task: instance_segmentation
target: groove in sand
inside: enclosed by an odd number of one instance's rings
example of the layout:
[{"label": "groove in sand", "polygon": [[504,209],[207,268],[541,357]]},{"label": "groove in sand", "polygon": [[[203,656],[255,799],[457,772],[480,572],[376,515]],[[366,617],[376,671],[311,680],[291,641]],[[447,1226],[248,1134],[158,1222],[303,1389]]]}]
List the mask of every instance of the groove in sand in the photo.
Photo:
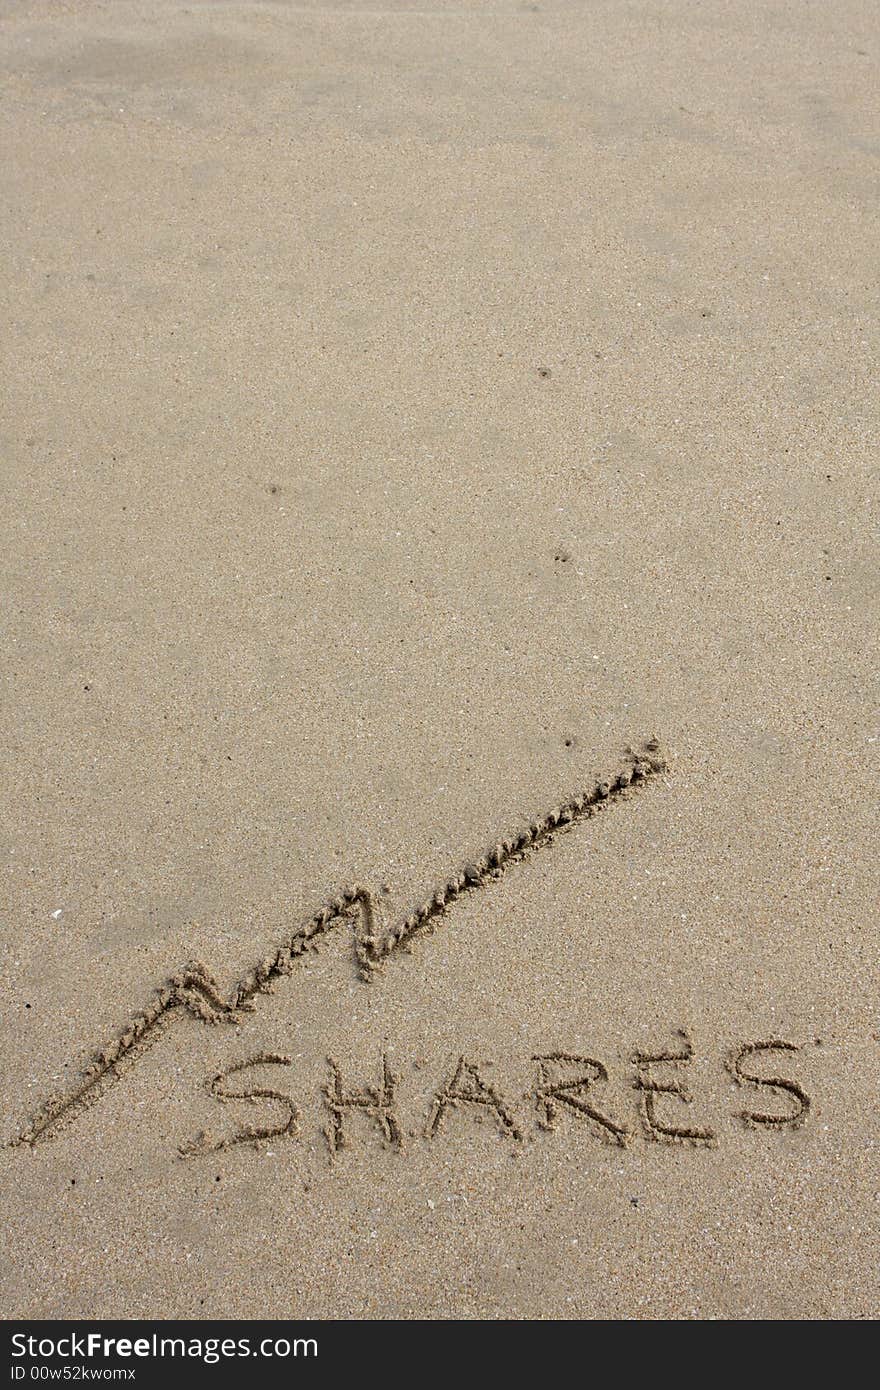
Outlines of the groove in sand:
[{"label": "groove in sand", "polygon": [[48,1098],[23,1130],[9,1142],[12,1146],[37,1144],[73,1122],[153,1043],[174,1009],[183,1008],[204,1023],[239,1022],[243,1013],[253,1010],[256,995],[270,992],[278,979],[290,974],[296,964],[339,924],[354,919],[355,952],[361,977],[368,980],[394,951],[407,948],[418,934],[433,929],[438,919],[459,896],[480,890],[530,853],[552,843],[554,833],[587,818],[605,806],[626,796],[629,790],[667,768],[658,740],[652,737],[639,752],[629,751],[625,765],[610,779],[598,781],[591,789],[570,797],[510,839],[501,840],[483,857],[466,865],[396,926],[383,931],[379,925],[377,907],[369,888],[352,884],[326,903],[288,941],[259,960],[224,999],[213,976],[202,963],[191,962],[156,991],[146,1006],[132,1017],[118,1036],[101,1050],[71,1090]]}]

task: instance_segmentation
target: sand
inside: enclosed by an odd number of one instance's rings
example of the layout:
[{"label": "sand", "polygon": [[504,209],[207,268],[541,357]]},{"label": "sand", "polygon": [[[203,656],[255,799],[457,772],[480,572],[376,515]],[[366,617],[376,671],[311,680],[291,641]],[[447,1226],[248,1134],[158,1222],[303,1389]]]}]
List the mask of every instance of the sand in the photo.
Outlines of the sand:
[{"label": "sand", "polygon": [[2,152],[2,899],[0,1176],[5,1233],[0,1308],[7,1317],[868,1318],[880,1312],[877,942],[877,365],[878,25],[873,3],[637,1],[409,5],[7,0],[0,22]]}]

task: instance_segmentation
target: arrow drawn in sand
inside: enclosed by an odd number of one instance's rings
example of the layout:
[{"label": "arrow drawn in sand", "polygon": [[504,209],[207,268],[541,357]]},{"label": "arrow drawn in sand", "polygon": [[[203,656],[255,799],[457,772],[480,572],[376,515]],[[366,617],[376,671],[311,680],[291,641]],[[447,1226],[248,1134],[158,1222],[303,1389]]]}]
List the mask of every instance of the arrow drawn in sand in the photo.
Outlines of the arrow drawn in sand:
[{"label": "arrow drawn in sand", "polygon": [[254,1010],[257,995],[267,993],[333,930],[346,923],[353,924],[354,946],[359,972],[366,981],[399,949],[408,949],[415,937],[434,928],[438,920],[459,897],[482,889],[528,855],[552,843],[555,834],[587,818],[667,768],[657,738],[650,739],[639,752],[628,750],[626,762],[612,779],[598,781],[592,788],[569,798],[510,839],[501,840],[483,857],[464,866],[397,926],[382,929],[375,899],[369,889],[357,884],[347,888],[317,911],[288,941],[259,960],[224,998],[213,975],[199,962],[190,963],[155,991],[148,1004],[131,1018],[120,1034],[100,1051],[71,1090],[48,1098],[21,1133],[8,1142],[13,1146],[38,1144],[73,1122],[102,1095],[155,1040],[176,1010],[185,1010],[203,1023],[240,1022],[244,1014]]}]

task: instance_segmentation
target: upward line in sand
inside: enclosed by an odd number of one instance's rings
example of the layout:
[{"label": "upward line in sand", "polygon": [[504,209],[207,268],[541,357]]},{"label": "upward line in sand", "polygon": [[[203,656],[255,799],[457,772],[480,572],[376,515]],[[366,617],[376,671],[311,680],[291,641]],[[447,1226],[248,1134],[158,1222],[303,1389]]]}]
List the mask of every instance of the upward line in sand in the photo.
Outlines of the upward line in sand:
[{"label": "upward line in sand", "polygon": [[415,936],[433,929],[441,915],[461,896],[484,888],[489,882],[502,876],[511,865],[552,842],[555,833],[587,818],[667,768],[658,739],[652,738],[637,751],[628,750],[625,763],[612,778],[600,780],[590,789],[571,797],[509,839],[501,840],[483,857],[463,867],[398,925],[383,930],[373,895],[363,885],[351,885],[319,909],[288,941],[259,960],[224,999],[214,977],[202,963],[191,962],[155,991],[147,1005],[132,1017],[119,1035],[99,1052],[71,1090],[50,1097],[9,1145],[36,1145],[73,1122],[102,1095],[155,1040],[175,1009],[184,1009],[204,1023],[240,1022],[243,1014],[254,1009],[256,996],[272,991],[276,981],[291,973],[298,961],[341,923],[353,923],[354,949],[360,975],[368,981],[394,951],[408,948]]}]

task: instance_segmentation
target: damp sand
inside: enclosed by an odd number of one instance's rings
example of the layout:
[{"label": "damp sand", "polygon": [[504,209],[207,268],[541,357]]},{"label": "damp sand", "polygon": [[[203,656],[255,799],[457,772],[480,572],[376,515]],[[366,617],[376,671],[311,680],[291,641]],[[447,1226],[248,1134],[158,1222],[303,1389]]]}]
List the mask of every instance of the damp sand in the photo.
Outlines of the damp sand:
[{"label": "damp sand", "polygon": [[0,19],[3,140],[4,447],[0,586],[4,595],[0,1176],[6,1240],[0,1306],[7,1316],[858,1318],[877,1316],[876,700],[876,292],[873,233],[877,29],[867,5],[622,5],[332,6],[16,3]]}]

